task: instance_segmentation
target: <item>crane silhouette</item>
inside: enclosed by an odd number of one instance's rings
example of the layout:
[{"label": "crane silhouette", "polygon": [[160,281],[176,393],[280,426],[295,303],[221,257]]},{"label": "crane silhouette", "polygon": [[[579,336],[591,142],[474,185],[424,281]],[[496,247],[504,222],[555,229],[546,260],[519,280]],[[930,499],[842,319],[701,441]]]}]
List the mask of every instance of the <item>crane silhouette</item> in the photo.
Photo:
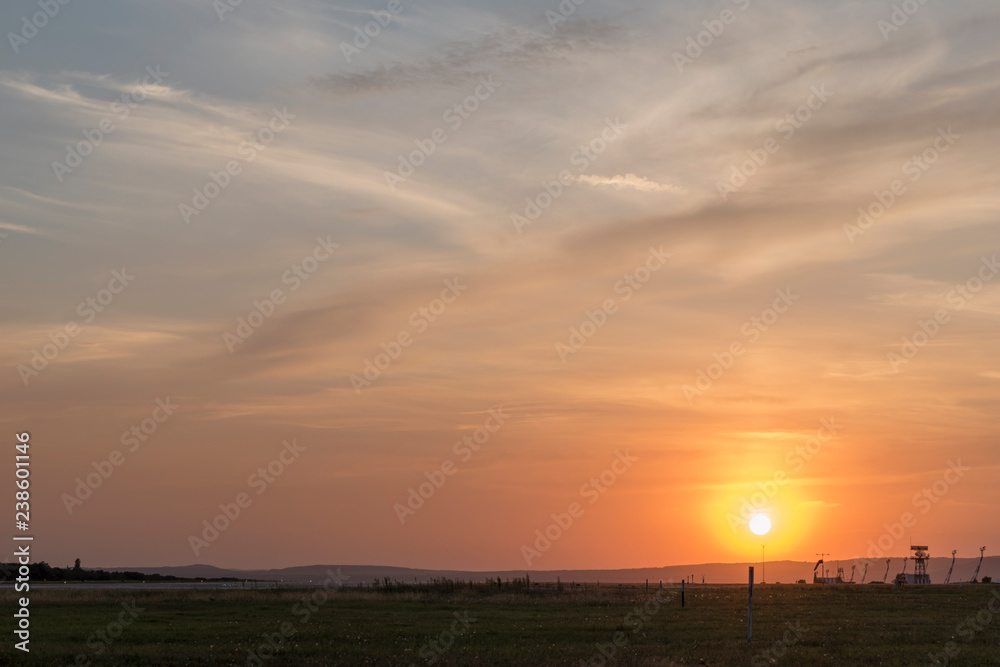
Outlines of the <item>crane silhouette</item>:
[{"label": "crane silhouette", "polygon": [[970,583],[978,583],[978,576],[981,566],[983,560],[984,552],[986,547],[984,546],[980,548],[980,558]]},{"label": "crane silhouette", "polygon": [[953,558],[948,572],[944,581],[944,584],[948,584],[952,575],[956,557],[957,550],[953,550],[952,553]]}]

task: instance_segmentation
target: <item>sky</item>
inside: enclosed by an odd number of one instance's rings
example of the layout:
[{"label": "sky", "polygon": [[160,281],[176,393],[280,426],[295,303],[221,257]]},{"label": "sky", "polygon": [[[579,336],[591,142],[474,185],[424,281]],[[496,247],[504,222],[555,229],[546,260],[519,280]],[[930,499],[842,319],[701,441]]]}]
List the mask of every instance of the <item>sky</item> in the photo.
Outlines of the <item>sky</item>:
[{"label": "sky", "polygon": [[[904,556],[912,543],[969,557],[998,540],[1000,360],[996,145],[1000,104],[999,11],[993,2],[581,2],[244,0],[56,3],[15,0],[0,8],[0,142],[0,423],[10,446],[29,433],[33,556],[54,565],[275,567],[327,563],[466,569],[616,568],[754,560],[765,546],[769,560]],[[756,537],[746,523],[754,513],[770,517],[771,532]]]}]

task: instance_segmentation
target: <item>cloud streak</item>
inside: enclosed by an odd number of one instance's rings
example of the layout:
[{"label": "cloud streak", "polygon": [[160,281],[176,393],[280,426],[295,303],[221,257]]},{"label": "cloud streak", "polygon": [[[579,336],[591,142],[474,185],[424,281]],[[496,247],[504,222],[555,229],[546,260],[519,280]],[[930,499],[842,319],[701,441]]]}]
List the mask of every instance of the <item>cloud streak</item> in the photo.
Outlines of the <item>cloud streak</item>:
[{"label": "cloud streak", "polygon": [[604,177],[592,175],[581,175],[576,178],[576,182],[594,186],[608,186],[616,190],[631,189],[641,192],[670,192],[676,194],[684,194],[688,192],[686,188],[674,185],[658,183],[630,173],[625,175],[618,175],[611,177]]}]

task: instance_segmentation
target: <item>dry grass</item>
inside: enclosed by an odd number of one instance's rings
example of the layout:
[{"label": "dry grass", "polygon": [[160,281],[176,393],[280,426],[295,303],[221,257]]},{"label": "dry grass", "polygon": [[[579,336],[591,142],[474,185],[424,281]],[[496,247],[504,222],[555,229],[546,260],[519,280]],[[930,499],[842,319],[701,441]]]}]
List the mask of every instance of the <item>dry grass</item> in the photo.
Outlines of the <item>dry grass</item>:
[{"label": "dry grass", "polygon": [[[335,591],[305,619],[303,601],[316,591],[170,590],[39,590],[31,593],[32,654],[17,664],[70,665],[83,653],[94,664],[133,665],[248,665],[248,651],[287,622],[295,633],[265,665],[559,665],[602,664],[598,646],[609,647],[617,631],[626,641],[605,664],[651,667],[698,664],[713,665],[899,665],[930,664],[929,654],[940,652],[954,638],[962,652],[950,664],[995,665],[1000,654],[1000,623],[987,608],[991,598],[1000,610],[1000,586],[877,587],[769,585],[755,590],[753,646],[746,645],[746,589],[738,586],[690,586],[686,608],[680,609],[679,596],[669,593],[641,628],[630,614],[638,604],[655,606],[656,591],[646,593],[642,587],[565,588],[558,593],[553,586],[533,586],[530,594],[480,585],[449,590]],[[96,655],[95,633],[113,623],[129,600],[145,609],[100,656]],[[441,653],[428,653],[429,641],[441,638],[454,621],[456,612],[476,619]],[[991,621],[966,639],[960,624],[979,613]],[[0,648],[0,663],[13,664],[12,641]],[[803,630],[782,652],[789,622]],[[13,609],[15,593],[9,590],[0,593],[5,608]]]}]

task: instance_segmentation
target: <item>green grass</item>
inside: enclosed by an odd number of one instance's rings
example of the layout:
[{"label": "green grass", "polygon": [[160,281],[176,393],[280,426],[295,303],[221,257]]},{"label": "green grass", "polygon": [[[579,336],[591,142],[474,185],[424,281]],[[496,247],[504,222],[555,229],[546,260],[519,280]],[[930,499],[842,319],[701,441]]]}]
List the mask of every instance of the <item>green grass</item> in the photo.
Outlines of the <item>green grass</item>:
[{"label": "green grass", "polygon": [[[640,628],[624,619],[634,608],[657,598],[639,587],[572,588],[534,587],[530,595],[480,587],[448,593],[428,591],[374,592],[354,590],[335,592],[305,622],[291,610],[310,595],[310,591],[177,591],[39,590],[31,593],[32,649],[28,657],[14,650],[11,631],[0,650],[0,664],[16,664],[39,665],[72,665],[81,652],[95,665],[246,665],[249,650],[288,621],[296,632],[266,665],[560,665],[601,664],[597,644],[609,645],[618,631],[628,640],[607,664],[634,665],[930,665],[928,653],[940,653],[951,639],[962,650],[952,665],[995,665],[1000,663],[1000,614],[987,611],[990,599],[1000,611],[1000,586],[928,587],[769,585],[755,588],[753,645],[746,643],[746,589],[738,586],[695,586],[689,588],[683,610],[677,592],[666,592],[660,609]],[[118,619],[122,602],[133,601],[144,610],[99,657],[87,644],[88,638]],[[419,650],[450,628],[456,613],[466,613],[474,620],[432,664]],[[784,636],[790,623],[802,629],[775,663],[761,654]],[[960,623],[982,611],[983,627],[969,637],[959,634]],[[14,592],[3,591],[3,609],[16,609]]]}]

